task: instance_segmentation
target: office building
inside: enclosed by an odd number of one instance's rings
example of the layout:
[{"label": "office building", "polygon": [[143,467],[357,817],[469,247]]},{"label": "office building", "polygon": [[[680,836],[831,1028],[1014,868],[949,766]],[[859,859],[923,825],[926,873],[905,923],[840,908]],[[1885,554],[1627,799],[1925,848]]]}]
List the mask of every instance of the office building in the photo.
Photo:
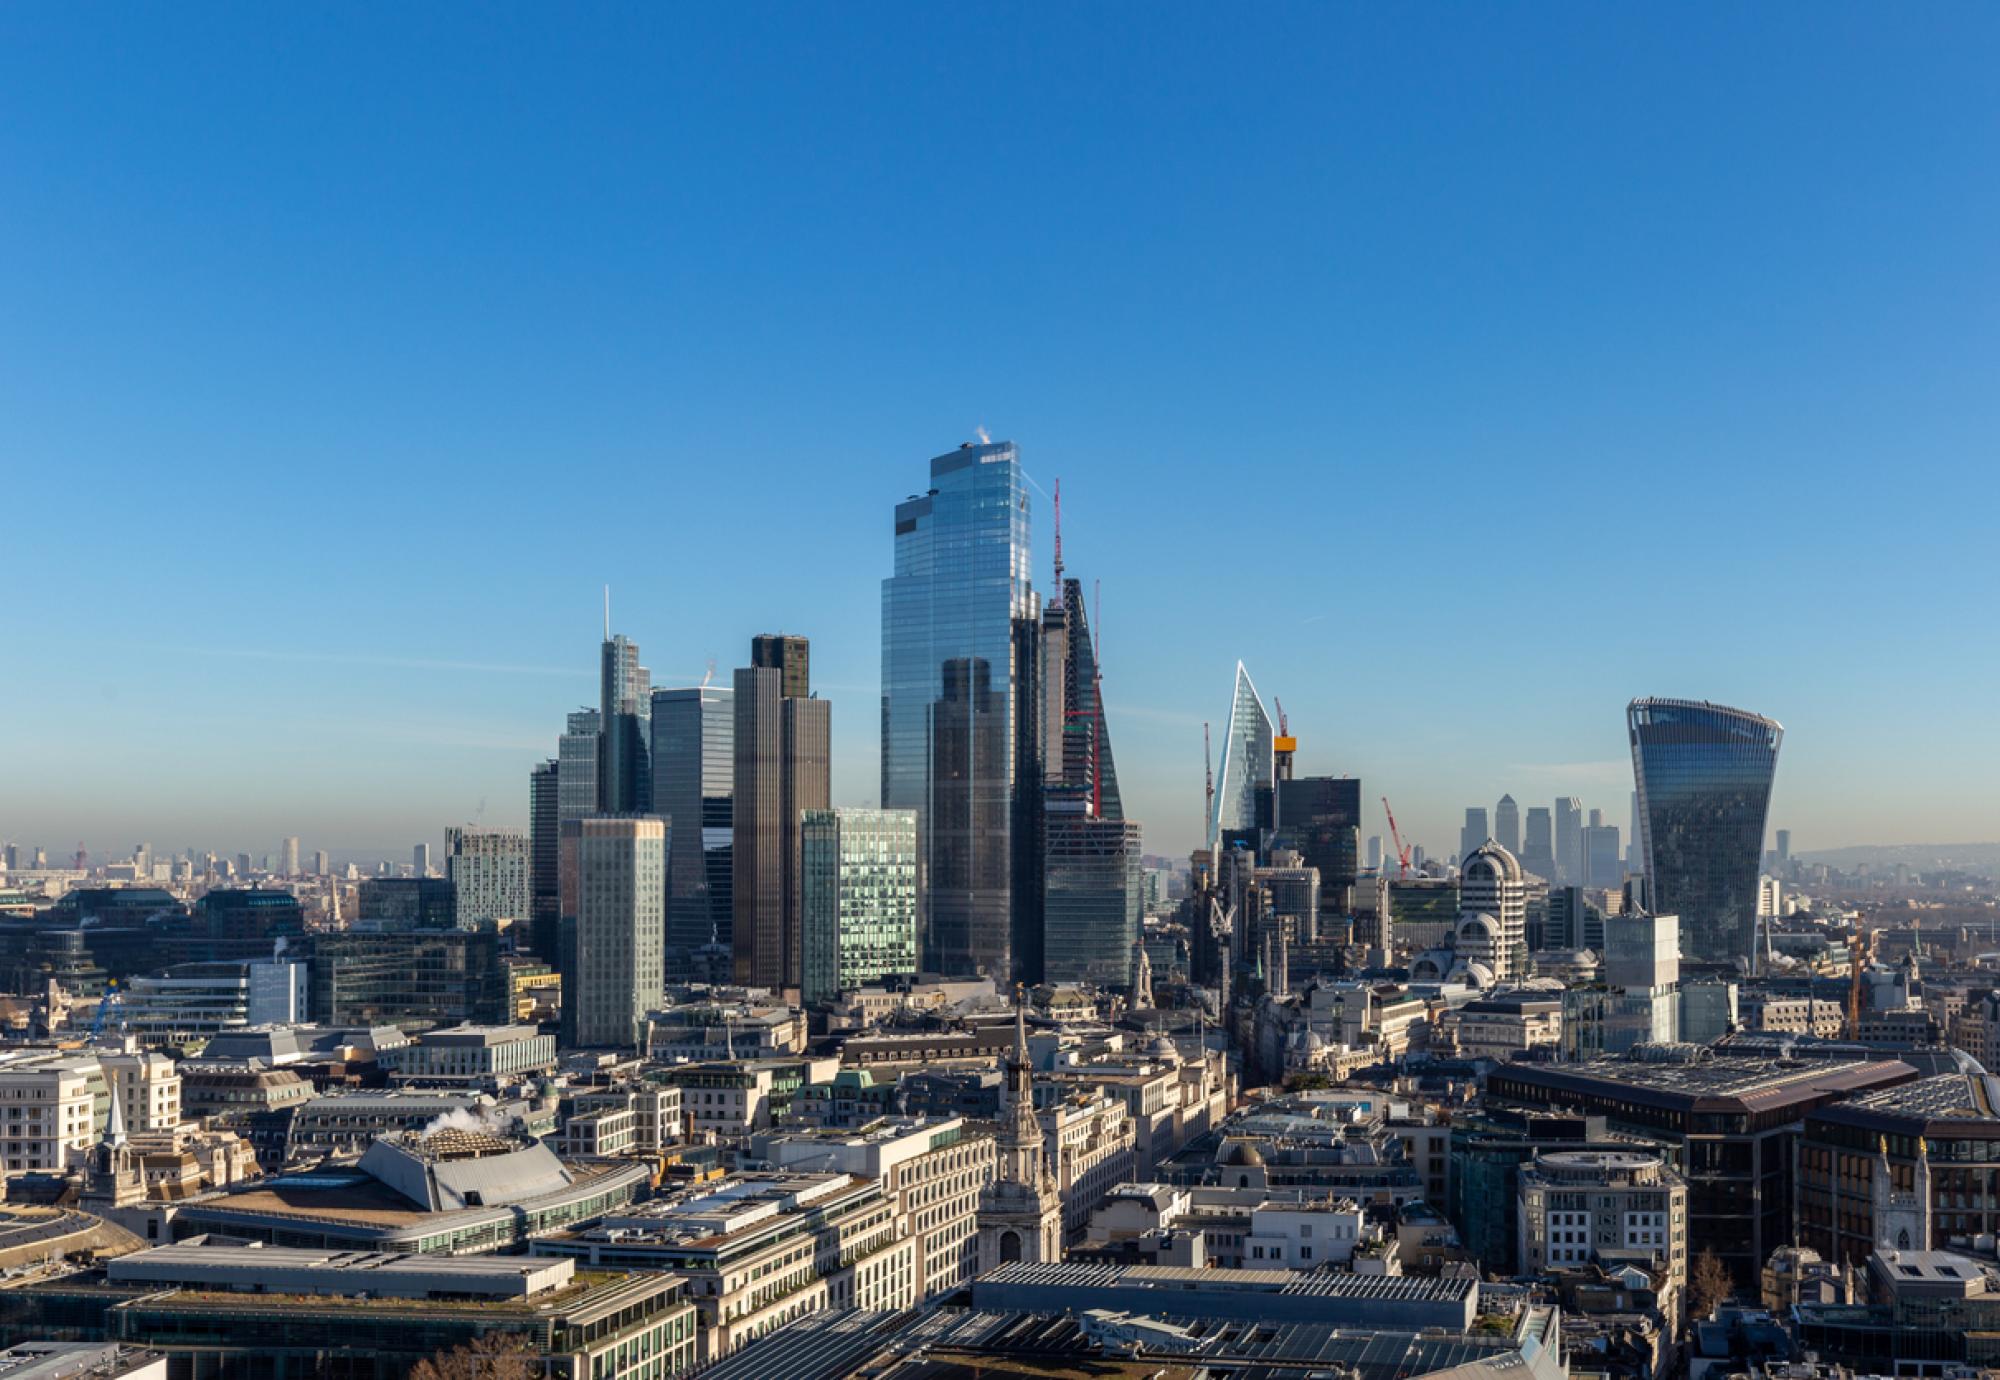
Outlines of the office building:
[{"label": "office building", "polygon": [[1582,885],[1584,878],[1582,863],[1582,832],[1584,816],[1580,800],[1574,797],[1562,797],[1555,801],[1553,822],[1556,874],[1551,880],[1570,885]]},{"label": "office building", "polygon": [[585,708],[570,713],[558,744],[558,824],[599,813],[599,777],[603,716],[600,710]]},{"label": "office building", "polygon": [[1826,1260],[1859,1265],[1875,1250],[1927,1251],[2000,1233],[2000,1196],[1993,1188],[2000,1157],[2000,1083],[1981,1072],[1963,1067],[1819,1108],[1805,1119],[1799,1147],[1799,1243],[1816,1249]]},{"label": "office building", "polygon": [[750,664],[755,667],[779,670],[781,674],[781,694],[787,698],[810,698],[811,690],[809,640],[803,636],[780,634],[761,634],[753,637]]},{"label": "office building", "polygon": [[1237,662],[1229,720],[1224,733],[1213,818],[1209,821],[1209,849],[1218,850],[1224,831],[1255,829],[1258,823],[1258,792],[1271,790],[1275,777],[1273,723],[1242,661]]},{"label": "office building", "polygon": [[733,934],[734,691],[727,687],[707,686],[655,690],[652,695],[651,727],[654,811],[669,822],[670,852],[667,930],[669,948],[690,951],[712,943],[731,946]]},{"label": "office building", "polygon": [[457,902],[454,884],[446,878],[370,878],[359,883],[357,913],[351,928],[358,931],[398,931],[451,928],[457,925]]},{"label": "office building", "polygon": [[[1303,865],[1319,873],[1319,914],[1328,918],[1347,916],[1353,904],[1353,892],[1359,872],[1358,842],[1361,811],[1360,781],[1356,778],[1315,776],[1280,779],[1275,785],[1274,846],[1298,852]],[[1311,938],[1319,938],[1314,915],[1305,918],[1316,927]]]},{"label": "office building", "polygon": [[313,1021],[331,1025],[356,1026],[394,1025],[406,1029],[459,1024],[502,1024],[511,1018],[511,1000],[498,932],[437,929],[402,931],[331,931],[314,934],[299,948],[308,969]]},{"label": "office building", "polygon": [[1519,858],[1521,851],[1521,822],[1518,804],[1510,794],[1503,794],[1494,811],[1493,823],[1495,840],[1511,854]]},{"label": "office building", "polygon": [[1465,821],[1461,831],[1459,854],[1461,865],[1492,836],[1488,826],[1487,811],[1482,807],[1468,807],[1465,812]]},{"label": "office building", "polygon": [[1018,766],[1014,745],[1023,687],[1036,668],[1018,655],[1017,624],[1041,616],[1030,583],[1030,504],[1017,448],[1005,442],[964,446],[930,461],[930,489],[895,506],[894,572],[882,585],[882,808],[918,811],[922,856],[919,884],[924,908],[924,967],[952,977],[987,975],[1005,982],[1013,971],[1015,833]]},{"label": "office building", "polygon": [[918,972],[917,819],[915,811],[886,811],[842,808],[805,810],[802,825],[803,945],[802,999],[813,1004],[895,977],[913,976]]},{"label": "office building", "polygon": [[300,839],[296,836],[291,836],[284,839],[281,851],[281,875],[288,877],[300,876]]},{"label": "office building", "polygon": [[1613,890],[1622,886],[1624,879],[1624,867],[1618,827],[1601,824],[1601,811],[1592,810],[1592,823],[1584,828],[1581,835],[1581,855],[1583,870],[1583,885],[1588,889]]},{"label": "office building", "polygon": [[[1787,829],[1776,830],[1776,850],[1779,862],[1781,866],[1789,863],[1791,855],[1791,832]],[[1636,827],[1636,804],[1635,806],[1635,829]]]},{"label": "office building", "polygon": [[412,873],[417,879],[432,876],[431,851],[429,843],[420,843],[413,846],[412,855]]},{"label": "office building", "polygon": [[[330,854],[325,850],[316,850],[313,856],[313,872],[315,876],[326,877],[331,875]],[[149,865],[140,869],[140,877],[149,879],[151,874]]]},{"label": "office building", "polygon": [[1487,1084],[1488,1107],[1512,1105],[1604,1117],[1608,1128],[1661,1142],[1688,1183],[1688,1239],[1698,1249],[1713,1249],[1741,1286],[1750,1288],[1773,1249],[1794,1241],[1794,1168],[1801,1122],[1831,1102],[1915,1079],[1915,1070],[1895,1060],[1820,1059],[1781,1061],[1769,1055],[1721,1051],[1686,1061],[1611,1059],[1556,1065],[1511,1064],[1495,1068]]},{"label": "office building", "polygon": [[1380,835],[1369,835],[1366,844],[1366,869],[1371,872],[1381,872],[1383,859],[1383,841]]},{"label": "office building", "polygon": [[[761,637],[753,647],[753,655],[790,664],[752,665],[735,672],[732,868],[734,917],[732,939],[736,981],[779,992],[801,987],[803,889],[800,830],[803,812],[830,808],[830,703],[811,696],[804,638]],[[787,685],[803,693],[787,694]]]},{"label": "office building", "polygon": [[120,1027],[146,1048],[182,1048],[209,1040],[225,1031],[267,1024],[297,1024],[309,1019],[308,964],[283,960],[233,961],[173,964],[156,973],[134,976],[126,982],[118,1013]]},{"label": "office building", "polygon": [[549,759],[531,769],[529,847],[529,929],[526,947],[551,965],[559,960],[560,906],[560,799],[561,775],[559,759]]},{"label": "office building", "polygon": [[919,1119],[881,1118],[859,1134],[839,1131],[795,1130],[755,1138],[752,1154],[781,1170],[796,1166],[848,1174],[882,1184],[917,1245],[916,1279],[918,1299],[934,1299],[970,1283],[977,1272],[977,1213],[981,1190],[994,1179],[997,1151],[992,1135],[976,1133],[958,1116]]},{"label": "office building", "polygon": [[1141,828],[1136,821],[1094,815],[1087,790],[1080,786],[1051,787],[1045,797],[1043,981],[1125,987],[1131,984],[1142,919]]},{"label": "office building", "polygon": [[564,822],[562,840],[562,1044],[566,1047],[600,1046],[635,1047],[641,1043],[646,1014],[661,1004],[664,990],[664,936],[668,829],[662,819],[646,816],[597,816]]},{"label": "office building", "polygon": [[1687,1185],[1657,1156],[1637,1151],[1565,1150],[1541,1154],[1520,1169],[1518,1205],[1518,1257],[1525,1272],[1537,1274],[1596,1262],[1606,1266],[1637,1265],[1677,1286],[1685,1286],[1688,1272]]},{"label": "office building", "polygon": [[650,811],[651,778],[649,763],[650,672],[639,663],[640,648],[623,635],[610,633],[607,601],[607,622],[600,663],[601,718],[597,810],[605,814],[633,814]]},{"label": "office building", "polygon": [[529,836],[519,830],[456,826],[447,829],[446,879],[453,885],[455,897],[455,924],[460,929],[502,927],[526,919],[529,914],[528,878]]},{"label": "office building", "polygon": [[1763,716],[1704,702],[1640,698],[1628,707],[1628,726],[1641,810],[1640,818],[1649,910],[1678,914],[1685,959],[1748,968],[1754,964],[1757,886],[1769,801],[1782,734],[1781,725]]},{"label": "office building", "polygon": [[1557,880],[1557,868],[1554,850],[1554,837],[1551,811],[1546,807],[1530,807],[1527,812],[1523,837],[1523,851],[1518,857],[1524,871],[1552,884]]},{"label": "office building", "polygon": [[1458,957],[1485,966],[1496,982],[1528,976],[1526,937],[1526,904],[1524,876],[1517,859],[1489,840],[1471,852],[1464,860],[1459,883],[1460,909],[1457,931]]},{"label": "office building", "polygon": [[1601,919],[1604,988],[1602,1035],[1589,1040],[1587,1047],[1611,1054],[1624,1054],[1641,1044],[1668,1044],[1680,1039],[1680,1000],[1679,989],[1680,946],[1677,917],[1635,912]]}]

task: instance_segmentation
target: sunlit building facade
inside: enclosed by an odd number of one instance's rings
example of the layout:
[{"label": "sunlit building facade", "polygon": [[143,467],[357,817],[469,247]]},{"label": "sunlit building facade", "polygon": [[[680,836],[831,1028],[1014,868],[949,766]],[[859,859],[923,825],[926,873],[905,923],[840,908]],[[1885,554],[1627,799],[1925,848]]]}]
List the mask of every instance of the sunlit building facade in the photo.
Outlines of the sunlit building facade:
[{"label": "sunlit building facade", "polygon": [[919,816],[924,968],[955,977],[989,974],[1005,982],[1012,968],[1012,885],[1016,774],[1015,711],[1031,667],[1020,663],[1015,620],[1039,616],[1031,586],[1029,496],[1017,449],[1005,442],[964,446],[930,461],[930,489],[897,505],[894,517],[894,573],[883,583],[881,801],[883,809],[915,810]]},{"label": "sunlit building facade", "polygon": [[1641,847],[1650,911],[1679,915],[1683,957],[1696,962],[1749,964],[1753,961],[1759,873],[1769,802],[1783,730],[1776,721],[1750,712],[1702,702],[1673,699],[1638,699],[1628,707],[1628,727],[1640,804]]},{"label": "sunlit building facade", "polygon": [[913,976],[918,971],[917,816],[913,810],[811,809],[803,815],[803,1000],[810,1004],[894,977]]},{"label": "sunlit building facade", "polygon": [[1214,817],[1210,824],[1208,846],[1212,851],[1218,848],[1223,831],[1256,828],[1258,791],[1271,789],[1274,777],[1274,726],[1242,661],[1237,663],[1229,722],[1224,735]]}]

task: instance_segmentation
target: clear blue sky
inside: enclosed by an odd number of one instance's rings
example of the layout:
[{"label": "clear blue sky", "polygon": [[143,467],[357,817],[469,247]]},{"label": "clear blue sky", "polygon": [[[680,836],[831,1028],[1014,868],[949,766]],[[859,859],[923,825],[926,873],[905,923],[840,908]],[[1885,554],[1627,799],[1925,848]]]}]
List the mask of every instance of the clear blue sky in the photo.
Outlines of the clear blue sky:
[{"label": "clear blue sky", "polygon": [[754,631],[806,632],[835,712],[838,799],[874,798],[879,609],[894,501],[925,486],[925,460],[984,427],[1017,441],[1040,484],[1062,477],[1070,568],[1102,583],[1105,682],[1122,777],[1153,849],[1183,851],[1199,832],[1202,719],[1222,720],[1237,657],[1291,713],[1305,771],[1353,771],[1433,848],[1451,843],[1464,804],[1575,793],[1626,822],[1625,700],[1642,693],[1711,697],[1775,715],[1789,727],[1774,815],[1800,846],[2000,838],[1993,496],[2000,366],[2000,8],[1938,5],[680,6],[0,6],[0,627],[0,836],[57,850],[202,847],[403,848],[485,808],[487,823],[524,821],[527,771],[593,686],[601,582],[661,684],[742,662]]}]

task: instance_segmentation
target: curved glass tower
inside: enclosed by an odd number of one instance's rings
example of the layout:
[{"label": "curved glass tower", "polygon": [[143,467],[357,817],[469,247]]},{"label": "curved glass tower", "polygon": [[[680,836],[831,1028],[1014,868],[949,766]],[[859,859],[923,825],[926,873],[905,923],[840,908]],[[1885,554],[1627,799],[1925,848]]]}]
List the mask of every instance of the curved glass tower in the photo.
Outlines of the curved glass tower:
[{"label": "curved glass tower", "polygon": [[1754,962],[1758,880],[1769,802],[1783,729],[1776,721],[1750,712],[1696,700],[1637,698],[1628,706],[1628,724],[1639,802],[1640,845],[1652,914],[1678,916],[1683,957],[1693,961],[1750,965]]}]

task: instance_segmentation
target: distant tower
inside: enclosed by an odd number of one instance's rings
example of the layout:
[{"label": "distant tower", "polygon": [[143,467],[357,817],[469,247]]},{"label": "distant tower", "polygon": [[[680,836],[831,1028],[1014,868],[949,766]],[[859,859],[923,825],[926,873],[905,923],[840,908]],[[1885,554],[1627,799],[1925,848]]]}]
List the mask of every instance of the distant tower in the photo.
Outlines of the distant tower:
[{"label": "distant tower", "polygon": [[1554,852],[1556,877],[1551,879],[1570,885],[1582,885],[1584,880],[1582,861],[1582,833],[1584,814],[1580,800],[1574,797],[1557,798],[1554,807]]},{"label": "distant tower", "polygon": [[1521,823],[1518,804],[1510,794],[1504,794],[1496,805],[1494,816],[1493,838],[1510,853],[1518,857],[1521,852]]},{"label": "distant tower", "polygon": [[1009,1102],[999,1134],[997,1175],[981,1192],[977,1216],[979,1272],[983,1274],[1001,1264],[1013,1262],[1053,1262],[1061,1259],[1061,1202],[1055,1181],[1045,1165],[1043,1132],[1033,1106],[1032,1076],[1025,1031],[1025,998],[1020,988],[1015,993],[1016,1043],[1009,1069]]},{"label": "distant tower", "polygon": [[1492,837],[1488,827],[1487,812],[1484,807],[1468,807],[1465,812],[1465,822],[1461,832],[1459,855],[1460,865]]}]

